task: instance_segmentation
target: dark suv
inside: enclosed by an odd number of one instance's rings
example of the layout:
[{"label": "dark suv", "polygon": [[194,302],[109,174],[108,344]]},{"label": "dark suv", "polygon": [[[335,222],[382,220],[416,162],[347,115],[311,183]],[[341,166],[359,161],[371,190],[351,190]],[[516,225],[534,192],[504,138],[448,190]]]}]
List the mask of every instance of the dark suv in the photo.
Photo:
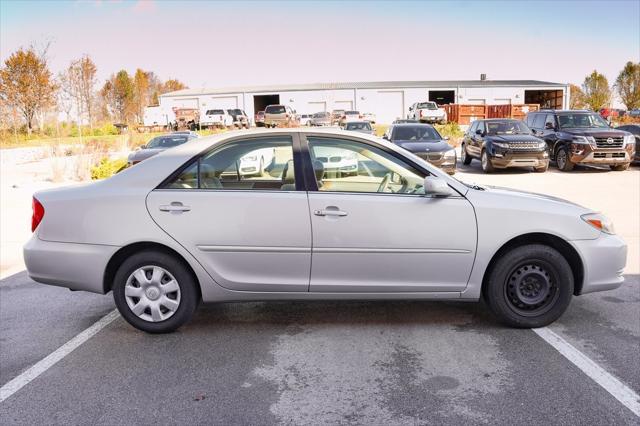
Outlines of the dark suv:
[{"label": "dark suv", "polygon": [[522,121],[513,119],[488,119],[474,121],[465,134],[461,148],[461,159],[464,165],[469,165],[473,158],[480,159],[483,171],[487,173],[493,172],[495,168],[522,167],[533,167],[535,172],[544,172],[548,169],[549,159],[546,143],[541,139],[533,136],[531,131]]},{"label": "dark suv", "polygon": [[635,142],[633,136],[627,132],[613,129],[600,115],[592,111],[580,110],[541,110],[527,114],[526,123],[537,135],[545,140],[548,146],[551,159],[556,161],[557,168],[563,171],[571,171],[575,164],[606,165],[617,171],[622,171],[627,169],[632,160]]}]

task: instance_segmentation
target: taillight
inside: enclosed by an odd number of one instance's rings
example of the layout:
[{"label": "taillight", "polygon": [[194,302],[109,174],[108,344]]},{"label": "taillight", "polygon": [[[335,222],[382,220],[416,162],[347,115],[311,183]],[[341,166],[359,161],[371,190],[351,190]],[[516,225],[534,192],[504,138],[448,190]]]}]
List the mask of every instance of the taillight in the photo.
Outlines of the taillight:
[{"label": "taillight", "polygon": [[33,196],[32,205],[32,233],[37,228],[44,216],[45,212],[44,208],[40,202]]},{"label": "taillight", "polygon": [[423,115],[423,111],[421,110],[419,110],[419,116],[422,117]]}]

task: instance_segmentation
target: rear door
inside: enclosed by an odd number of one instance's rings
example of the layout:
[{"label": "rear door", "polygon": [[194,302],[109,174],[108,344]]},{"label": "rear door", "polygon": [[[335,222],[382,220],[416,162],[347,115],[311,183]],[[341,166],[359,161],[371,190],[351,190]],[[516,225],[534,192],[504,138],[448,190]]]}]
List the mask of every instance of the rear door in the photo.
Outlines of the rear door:
[{"label": "rear door", "polygon": [[188,250],[198,260],[217,283],[227,289],[245,291],[308,291],[311,256],[311,229],[307,196],[301,183],[300,167],[295,166],[299,159],[298,140],[287,135],[236,139],[217,146],[188,164],[147,197],[147,207],[155,222],[166,232]]}]

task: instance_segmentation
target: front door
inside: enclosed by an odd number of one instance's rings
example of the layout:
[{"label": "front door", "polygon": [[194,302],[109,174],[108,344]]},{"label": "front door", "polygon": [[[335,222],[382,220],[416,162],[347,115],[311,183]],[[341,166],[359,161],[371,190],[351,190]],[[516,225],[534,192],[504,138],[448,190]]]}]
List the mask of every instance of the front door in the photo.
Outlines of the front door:
[{"label": "front door", "polygon": [[423,183],[425,174],[396,155],[363,141],[307,136],[309,153],[318,184],[317,191],[309,191],[309,206],[311,215],[313,240],[310,292],[457,292],[465,289],[472,268],[476,246],[476,221],[472,206],[463,196],[433,198],[424,195]]},{"label": "front door", "polygon": [[302,180],[298,168],[294,167],[293,142],[290,135],[235,140],[214,148],[189,164],[174,178],[161,188],[151,192],[147,198],[147,207],[154,220],[161,228],[182,245],[198,260],[217,283],[228,289],[246,291],[308,291],[311,256],[311,232],[307,196],[300,184]]}]

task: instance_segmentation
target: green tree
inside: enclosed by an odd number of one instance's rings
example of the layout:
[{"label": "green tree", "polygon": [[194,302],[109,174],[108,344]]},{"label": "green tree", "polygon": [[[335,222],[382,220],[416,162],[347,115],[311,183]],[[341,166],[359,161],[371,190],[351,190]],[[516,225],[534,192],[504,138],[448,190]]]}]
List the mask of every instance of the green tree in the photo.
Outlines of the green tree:
[{"label": "green tree", "polygon": [[39,55],[32,46],[26,50],[22,48],[10,55],[4,63],[4,67],[0,71],[0,96],[6,104],[18,110],[22,115],[27,125],[28,134],[32,133],[34,117],[55,103],[55,93],[57,88],[47,63],[46,56],[46,50]]},{"label": "green tree", "polygon": [[629,60],[616,79],[616,84],[618,93],[623,103],[624,103],[628,110],[640,108],[640,63],[634,63]]},{"label": "green tree", "polygon": [[583,109],[585,106],[585,95],[581,88],[574,84],[570,84],[570,109]]},{"label": "green tree", "polygon": [[606,106],[611,98],[611,90],[607,78],[603,75],[594,70],[591,74],[586,77],[583,84],[583,89],[585,96],[584,100],[587,106],[592,110],[597,111]]}]

